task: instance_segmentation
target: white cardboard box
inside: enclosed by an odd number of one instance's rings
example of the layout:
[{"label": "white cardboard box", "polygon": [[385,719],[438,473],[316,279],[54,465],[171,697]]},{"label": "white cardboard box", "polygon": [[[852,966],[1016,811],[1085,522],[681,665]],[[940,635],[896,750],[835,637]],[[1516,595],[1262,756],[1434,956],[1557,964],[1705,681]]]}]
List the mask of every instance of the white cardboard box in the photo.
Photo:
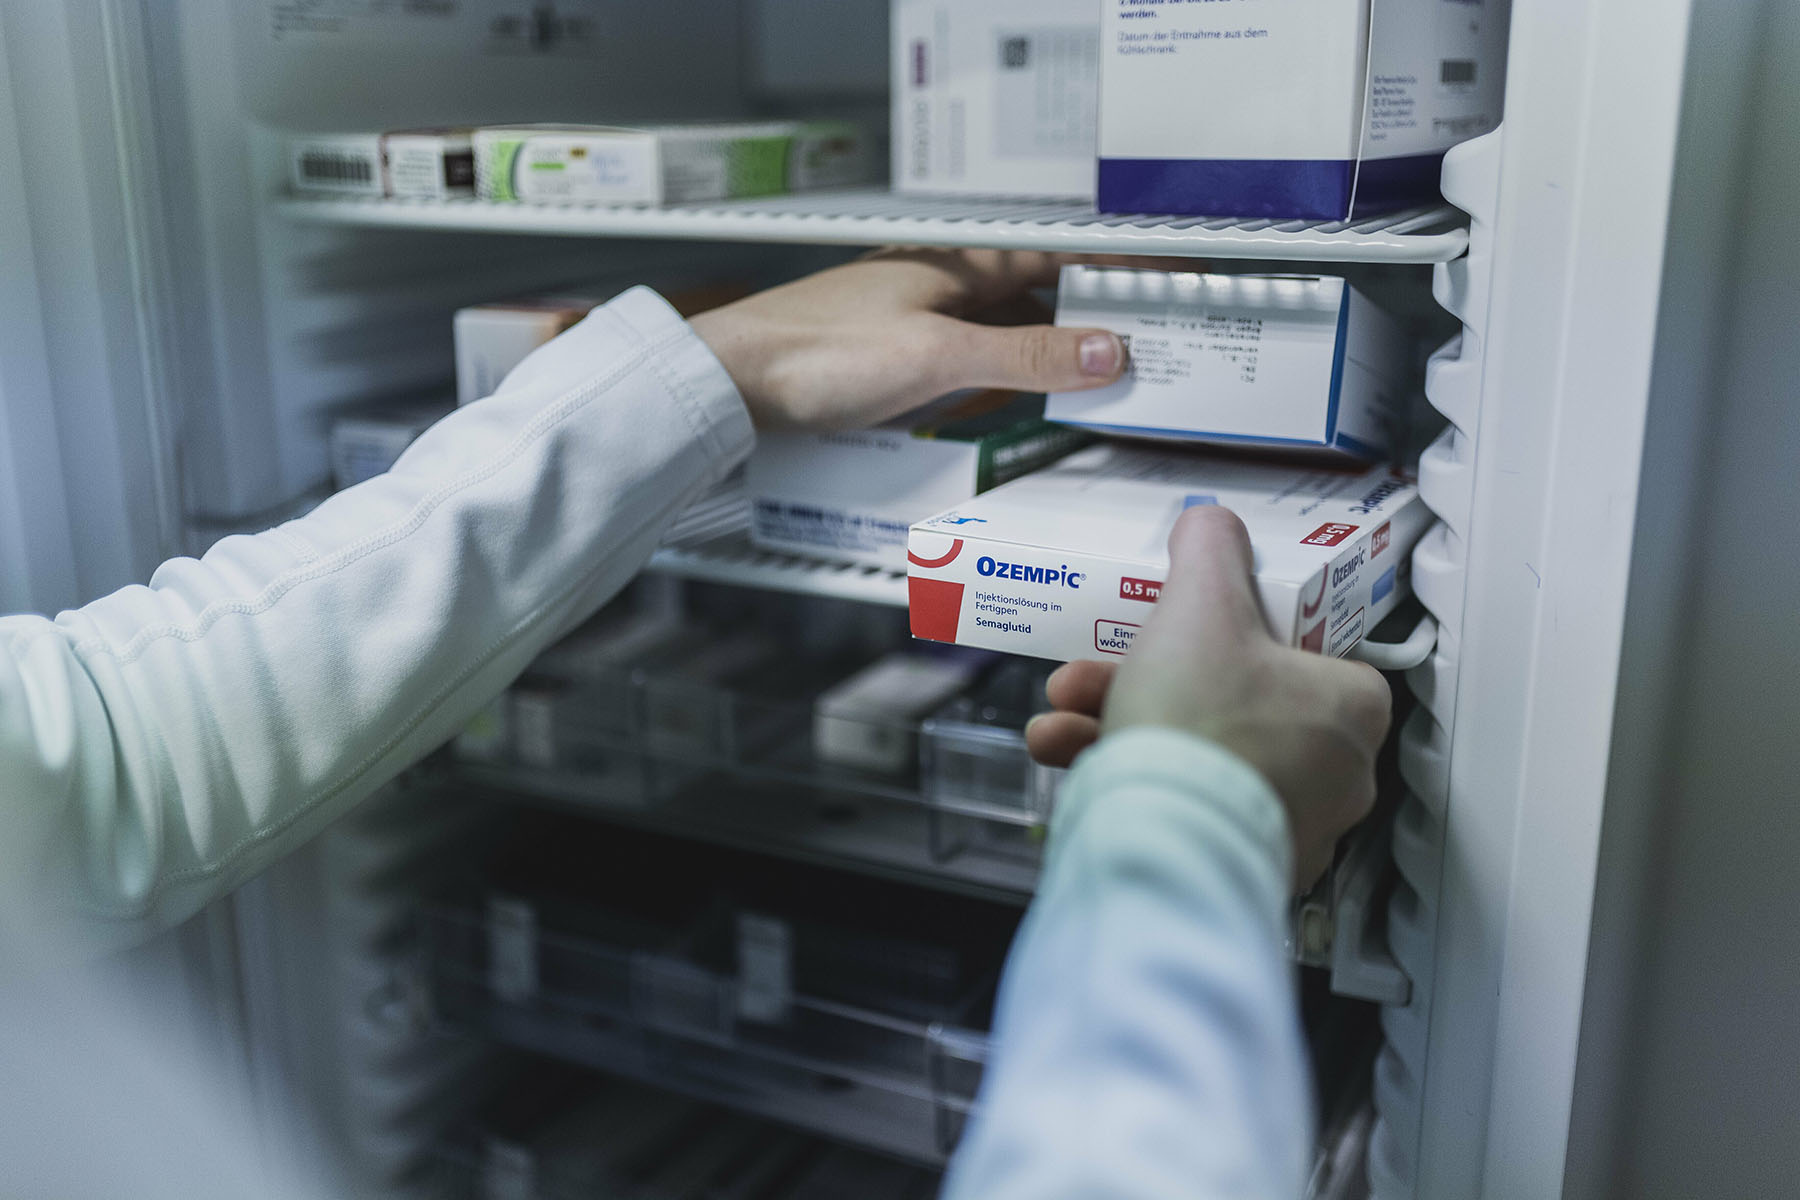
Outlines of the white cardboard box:
[{"label": "white cardboard box", "polygon": [[290,136],[287,145],[290,183],[296,190],[377,197],[444,199],[474,194],[474,181],[471,133],[469,129],[409,129],[382,133],[334,133]]},{"label": "white cardboard box", "polygon": [[286,140],[290,183],[296,190],[376,197],[386,194],[380,133],[324,133],[292,136]]},{"label": "white cardboard box", "polygon": [[1204,214],[1338,220],[1436,202],[1442,156],[1454,144],[1493,129],[1501,119],[1509,0],[1286,0],[1235,0],[1229,3],[1150,4],[1129,0],[1106,0],[1102,20],[1098,195],[1101,211]]},{"label": "white cardboard box", "polygon": [[474,171],[471,129],[463,128],[392,131],[384,135],[382,144],[387,196],[398,198],[443,199],[472,196],[474,192]]},{"label": "white cardboard box", "polygon": [[1093,200],[1099,75],[1099,0],[893,0],[891,11],[892,180],[895,190],[908,193],[1021,195]]},{"label": "white cardboard box", "polygon": [[904,774],[917,763],[919,722],[968,687],[989,660],[979,654],[966,657],[897,652],[880,659],[820,694],[813,703],[813,739],[816,758],[825,763],[888,774]]},{"label": "white cardboard box", "polygon": [[508,373],[533,351],[583,319],[594,308],[605,301],[591,297],[551,296],[472,306],[458,310],[452,318],[458,405],[466,404],[493,394]]},{"label": "white cardboard box", "polygon": [[873,148],[867,130],[849,121],[767,121],[708,125],[677,125],[636,128],[570,125],[534,125],[482,128],[473,134],[477,195],[487,200],[544,203],[666,204],[756,196],[867,182],[873,175]]},{"label": "white cardboard box", "polygon": [[1432,520],[1411,478],[1383,467],[1333,470],[1110,444],[1092,447],[914,526],[909,539],[909,606],[912,632],[922,638],[1059,660],[1123,656],[1153,609],[1167,570],[1166,538],[1182,511],[1204,503],[1226,506],[1246,522],[1254,549],[1256,587],[1275,638],[1292,645],[1341,656],[1409,594],[1411,550]]},{"label": "white cardboard box", "polygon": [[1408,383],[1408,341],[1403,327],[1341,278],[1308,276],[1238,276],[1070,266],[1062,269],[1056,322],[1065,327],[1104,327],[1129,340],[1130,366],[1122,380],[1103,389],[1050,395],[1046,418],[1096,431],[1138,437],[1336,451],[1374,460],[1389,452]]},{"label": "white cardboard box", "polygon": [[[834,433],[772,432],[762,435],[748,462],[746,479],[751,501],[751,533],[754,543],[769,549],[858,562],[899,571],[905,569],[907,533],[912,523],[1064,455],[1088,440],[1084,434],[1044,422],[1039,397],[984,393],[877,429]],[[986,410],[969,413],[969,405],[987,405]]]},{"label": "white cardboard box", "polygon": [[329,452],[334,484],[340,491],[386,472],[416,438],[454,408],[448,399],[430,398],[378,404],[345,413],[333,419],[329,436]]}]

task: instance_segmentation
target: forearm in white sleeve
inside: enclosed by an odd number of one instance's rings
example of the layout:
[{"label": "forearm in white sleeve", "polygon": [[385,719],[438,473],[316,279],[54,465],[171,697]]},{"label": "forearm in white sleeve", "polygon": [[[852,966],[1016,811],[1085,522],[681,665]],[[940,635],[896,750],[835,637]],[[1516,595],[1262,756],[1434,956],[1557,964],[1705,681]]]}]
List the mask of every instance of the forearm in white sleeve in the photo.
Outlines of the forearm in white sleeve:
[{"label": "forearm in white sleeve", "polygon": [[399,771],[448,739],[544,647],[618,591],[644,563],[681,508],[743,458],[754,440],[748,416],[727,374],[688,326],[652,291],[633,289],[523,362],[493,397],[457,411],[426,432],[387,474],[329,499],[306,517],[259,535],[224,539],[201,559],[167,562],[150,581],[55,618],[0,618],[0,907],[0,924],[22,921],[102,947],[136,939],[191,914],[311,835]]},{"label": "forearm in white sleeve", "polygon": [[945,1200],[1170,1200],[1177,1197],[1296,1200],[1304,1185],[1312,1143],[1310,1091],[1290,967],[1282,948],[1291,854],[1283,809],[1265,781],[1242,761],[1209,743],[1172,730],[1134,729],[1110,736],[1080,759],[1060,799],[1039,891],[1009,957],[997,1006],[993,1048],[977,1111],[945,1181]]}]

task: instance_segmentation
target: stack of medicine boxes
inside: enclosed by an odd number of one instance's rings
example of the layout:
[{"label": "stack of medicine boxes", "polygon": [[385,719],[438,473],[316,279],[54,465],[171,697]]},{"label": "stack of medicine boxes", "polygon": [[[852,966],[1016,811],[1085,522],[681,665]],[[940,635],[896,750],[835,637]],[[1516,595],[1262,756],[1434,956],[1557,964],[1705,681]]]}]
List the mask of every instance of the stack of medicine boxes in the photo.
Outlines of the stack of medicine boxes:
[{"label": "stack of medicine boxes", "polygon": [[[906,561],[913,632],[919,637],[1054,659],[1118,657],[1131,647],[1165,581],[1169,530],[1187,507],[1225,505],[1248,525],[1263,609],[1277,638],[1326,653],[1345,654],[1407,595],[1409,553],[1430,520],[1409,474],[1395,465],[1398,425],[1414,383],[1408,332],[1345,279],[1320,276],[1224,275],[1070,266],[1063,270],[1056,319],[1065,327],[1110,329],[1126,341],[1130,363],[1123,380],[1102,389],[1048,396],[1044,419],[1109,440],[913,523]],[[1448,4],[1435,0],[1345,3],[1326,16],[1292,5],[1143,5],[1100,0],[892,0],[892,173],[896,191],[920,194],[1015,194],[1092,200],[1101,211],[1340,221],[1436,202],[1440,160],[1451,146],[1497,125],[1504,73],[1505,5]]]}]

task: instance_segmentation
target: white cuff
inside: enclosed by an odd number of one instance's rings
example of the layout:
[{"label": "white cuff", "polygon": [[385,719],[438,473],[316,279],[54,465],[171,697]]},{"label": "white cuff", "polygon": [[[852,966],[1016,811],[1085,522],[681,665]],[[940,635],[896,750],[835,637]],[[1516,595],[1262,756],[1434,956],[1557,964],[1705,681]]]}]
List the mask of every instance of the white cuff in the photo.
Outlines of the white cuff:
[{"label": "white cuff", "polygon": [[684,406],[700,443],[728,469],[744,459],[755,444],[755,430],[734,382],[708,346],[668,302],[650,288],[638,286],[628,290],[563,336],[573,336],[599,313],[618,321],[638,343],[663,347],[650,361],[650,368]]}]

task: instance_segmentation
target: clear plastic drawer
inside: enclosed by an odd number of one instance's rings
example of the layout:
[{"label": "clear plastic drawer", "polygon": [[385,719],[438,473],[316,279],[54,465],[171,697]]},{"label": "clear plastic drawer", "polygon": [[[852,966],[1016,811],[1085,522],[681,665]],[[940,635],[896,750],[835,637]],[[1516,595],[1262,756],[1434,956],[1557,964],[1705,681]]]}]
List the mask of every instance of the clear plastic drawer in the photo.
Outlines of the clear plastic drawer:
[{"label": "clear plastic drawer", "polygon": [[918,956],[873,962],[812,941],[809,966],[757,964],[744,959],[741,914],[715,912],[668,943],[651,949],[628,938],[574,937],[539,929],[503,902],[498,910],[442,905],[422,913],[421,932],[435,1014],[439,1022],[517,1047],[641,1079],[927,1162],[941,1161],[959,1137],[979,1085],[993,980],[965,988],[945,963]]}]

